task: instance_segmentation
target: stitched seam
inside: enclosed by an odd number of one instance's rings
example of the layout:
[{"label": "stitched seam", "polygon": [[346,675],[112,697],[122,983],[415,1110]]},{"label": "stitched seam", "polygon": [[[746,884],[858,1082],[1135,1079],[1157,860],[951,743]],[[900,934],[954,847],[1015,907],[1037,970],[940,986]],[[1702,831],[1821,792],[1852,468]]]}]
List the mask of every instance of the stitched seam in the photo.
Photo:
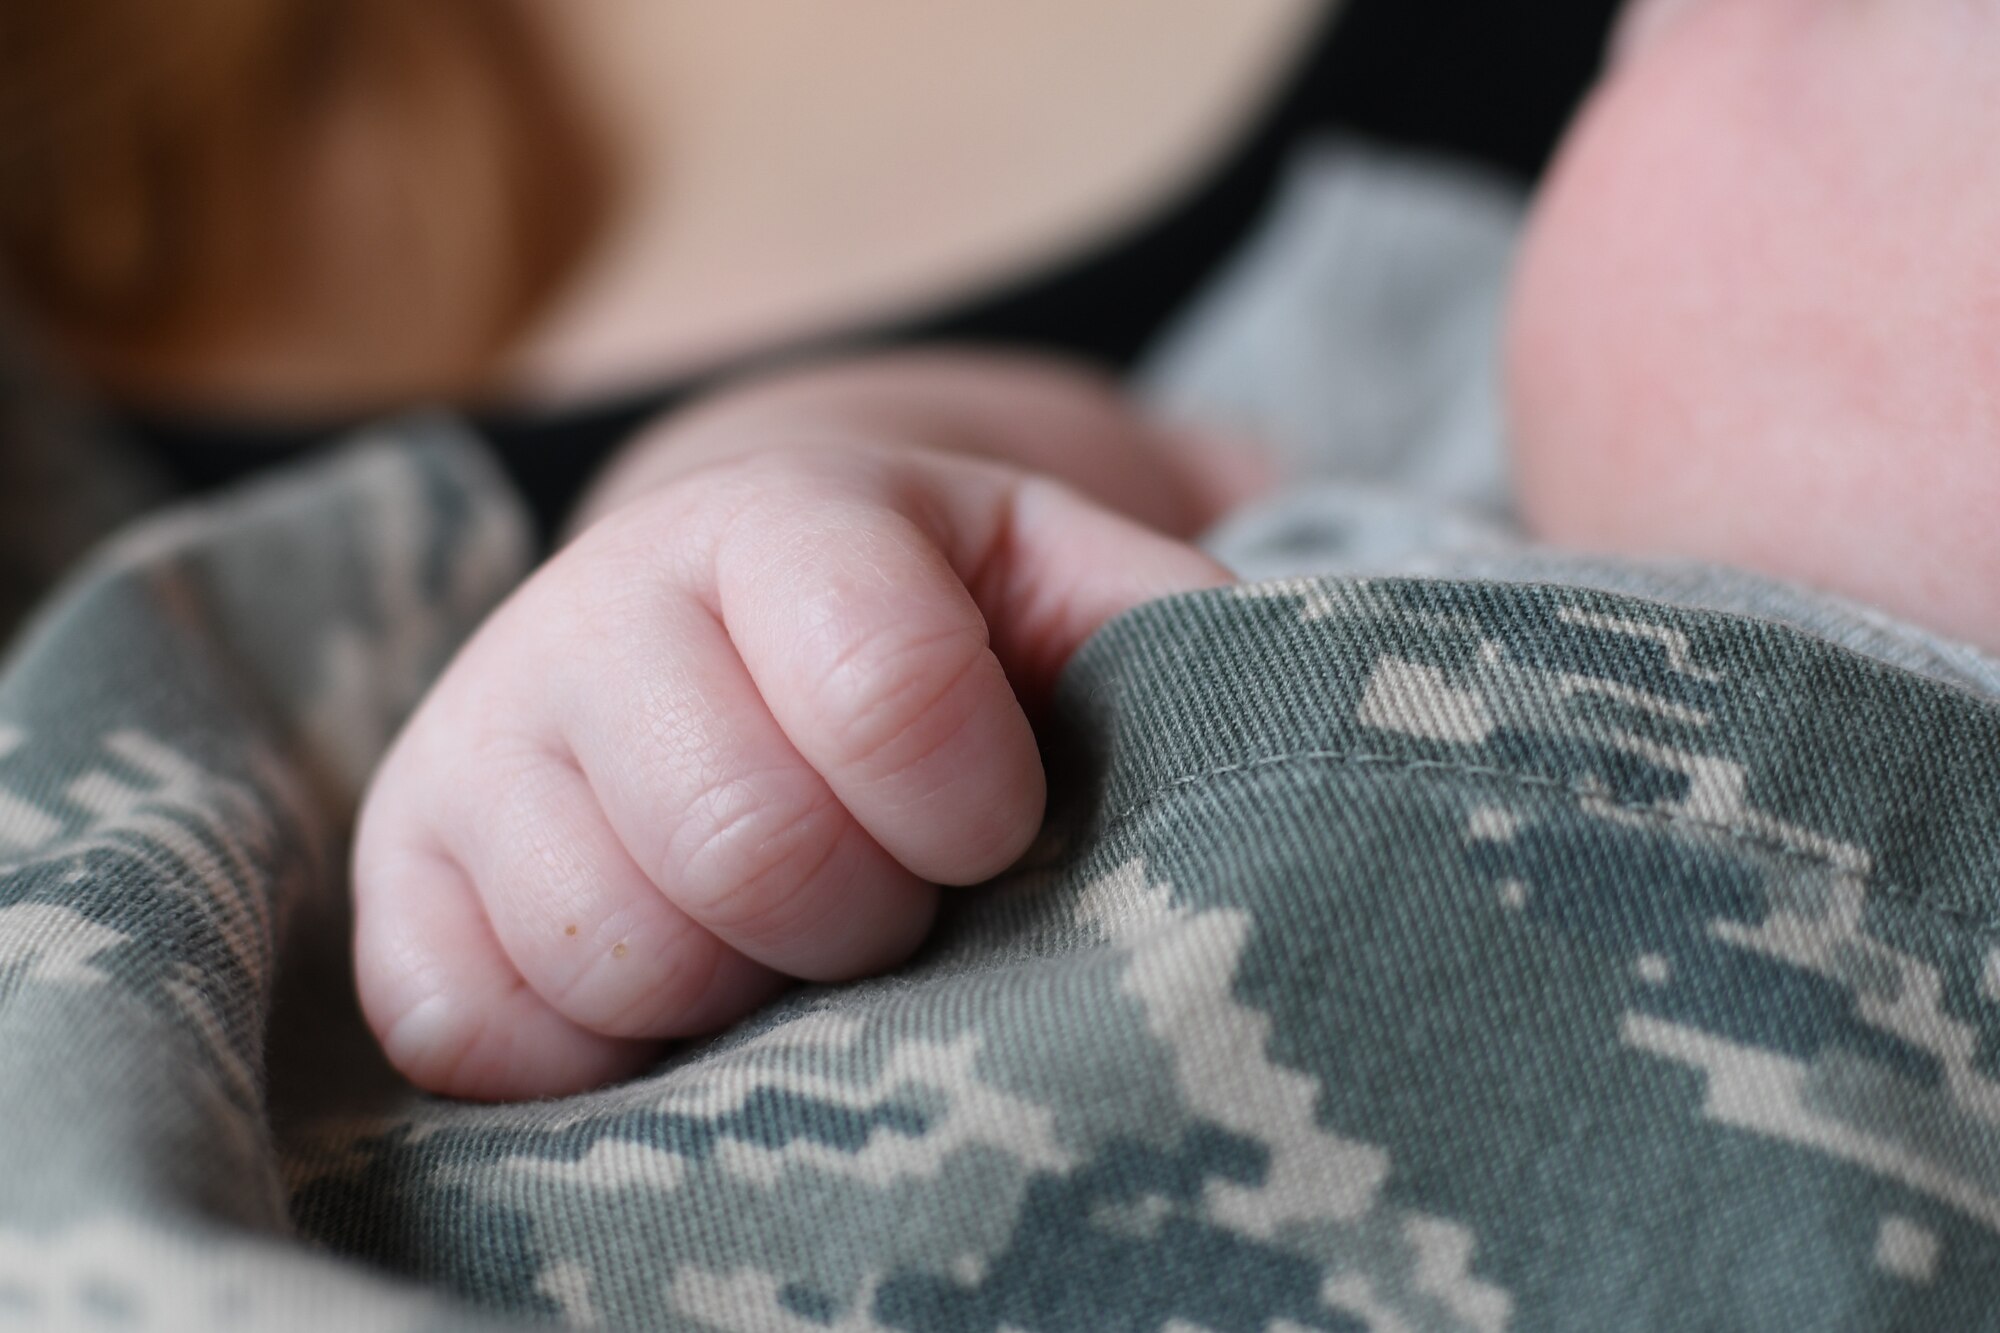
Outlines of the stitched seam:
[{"label": "stitched seam", "polygon": [[[1295,751],[1227,765],[1184,776],[1162,784],[1137,801],[1105,817],[1107,832],[1179,790],[1208,784],[1219,778],[1284,767],[1381,767],[1413,772],[1436,772],[1506,781],[1520,787],[1563,794],[1580,804],[1587,801],[1613,807],[1670,826],[1680,826],[1722,834],[1759,851],[1822,870],[1853,875],[1830,857],[1790,846],[1741,825],[1721,822],[1637,801],[1617,799],[1578,783],[1486,765],[1355,751]],[[1930,901],[1919,893],[1865,873],[1854,876],[1868,891],[1989,935],[2000,928],[1989,916]]]}]

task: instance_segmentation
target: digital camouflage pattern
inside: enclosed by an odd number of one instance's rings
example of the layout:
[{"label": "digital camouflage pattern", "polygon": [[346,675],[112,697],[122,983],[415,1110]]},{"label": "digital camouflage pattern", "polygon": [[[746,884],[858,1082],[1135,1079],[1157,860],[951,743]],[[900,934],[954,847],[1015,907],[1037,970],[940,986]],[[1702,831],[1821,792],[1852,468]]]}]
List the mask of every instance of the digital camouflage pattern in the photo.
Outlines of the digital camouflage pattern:
[{"label": "digital camouflage pattern", "polygon": [[312,471],[153,522],[99,555],[16,641],[0,680],[0,1326],[59,1329],[575,1327],[776,1330],[1218,1330],[1734,1328],[1950,1329],[2000,1326],[2000,715],[1993,704],[1770,623],[1566,587],[1333,577],[1251,585],[1150,605],[1112,624],[1071,665],[1051,735],[1052,821],[1022,870],[958,895],[922,958],[888,979],[797,994],[629,1084],[557,1102],[479,1107],[412,1094],[373,1055],[347,992],[340,847],[361,777],[426,680],[524,565],[523,522],[476,452],[436,424],[405,428]]}]

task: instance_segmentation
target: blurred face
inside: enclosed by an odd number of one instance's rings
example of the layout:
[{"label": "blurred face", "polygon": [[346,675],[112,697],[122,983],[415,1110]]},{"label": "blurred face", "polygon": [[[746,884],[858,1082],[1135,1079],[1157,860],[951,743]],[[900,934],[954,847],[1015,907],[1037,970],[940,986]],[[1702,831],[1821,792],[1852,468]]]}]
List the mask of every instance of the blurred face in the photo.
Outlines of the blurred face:
[{"label": "blurred face", "polygon": [[2000,0],[1636,0],[1604,82],[1574,130],[1535,212],[1516,282],[1508,344],[1509,403],[1521,495],[1530,526],[1554,542],[1640,555],[1690,556],[1744,565],[1857,597],[1944,631],[2000,649]]}]

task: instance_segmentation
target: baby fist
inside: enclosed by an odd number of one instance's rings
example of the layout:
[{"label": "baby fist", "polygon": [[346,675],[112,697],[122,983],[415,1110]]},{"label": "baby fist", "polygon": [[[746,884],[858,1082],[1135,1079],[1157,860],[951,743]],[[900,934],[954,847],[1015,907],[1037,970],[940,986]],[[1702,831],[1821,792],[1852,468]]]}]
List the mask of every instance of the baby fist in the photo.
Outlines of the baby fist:
[{"label": "baby fist", "polygon": [[828,982],[877,972],[907,957],[930,926],[939,885],[971,885],[1006,869],[1036,834],[1046,789],[1027,712],[1080,642],[1112,615],[1150,598],[1227,581],[1208,559],[1049,480],[1000,463],[838,438],[707,466],[609,514],[550,562],[483,626],[433,690],[385,760],[365,802],[355,853],[357,972],[364,1011],[392,1061],[424,1088],[489,1099],[570,1093],[633,1072],[655,1056],[659,1040],[710,1032],[745,1014],[793,978]]}]

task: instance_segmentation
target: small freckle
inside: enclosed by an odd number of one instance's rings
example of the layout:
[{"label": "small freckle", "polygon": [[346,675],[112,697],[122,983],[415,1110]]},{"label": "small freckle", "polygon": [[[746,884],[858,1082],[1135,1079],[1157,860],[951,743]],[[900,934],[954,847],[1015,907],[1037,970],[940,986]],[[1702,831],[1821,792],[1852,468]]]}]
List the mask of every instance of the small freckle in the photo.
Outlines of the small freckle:
[{"label": "small freckle", "polygon": [[564,932],[566,936],[576,936],[578,932],[578,926],[574,924],[570,924],[565,927]]},{"label": "small freckle", "polygon": [[613,946],[612,955],[615,958],[624,958],[629,952],[627,943],[622,941]]}]

